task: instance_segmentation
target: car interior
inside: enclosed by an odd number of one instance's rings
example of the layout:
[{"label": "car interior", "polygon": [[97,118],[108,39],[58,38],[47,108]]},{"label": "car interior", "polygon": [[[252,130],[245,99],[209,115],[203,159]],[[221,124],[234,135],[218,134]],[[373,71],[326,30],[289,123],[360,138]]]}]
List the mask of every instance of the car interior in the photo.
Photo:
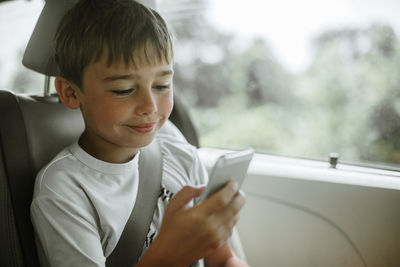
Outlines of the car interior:
[{"label": "car interior", "polygon": [[[342,266],[363,267],[400,266],[400,173],[396,170],[381,170],[360,166],[338,163],[333,156],[325,162],[291,158],[257,153],[252,161],[242,188],[246,195],[246,205],[241,214],[241,218],[230,241],[237,255],[253,266],[272,266],[291,267],[326,266],[331,267]],[[39,266],[29,211],[36,172],[63,148],[74,141],[83,130],[84,124],[79,110],[71,110],[61,104],[56,94],[50,94],[48,88],[51,78],[57,75],[57,70],[51,54],[52,39],[61,16],[75,1],[47,0],[41,19],[35,27],[23,56],[23,65],[33,71],[43,74],[47,77],[42,94],[23,94],[0,88],[0,266]],[[199,149],[199,156],[209,171],[218,157],[229,149],[216,149],[200,146],[197,130],[188,111],[178,94],[174,94],[174,110],[168,123],[161,130],[178,138],[184,138]],[[155,8],[157,1],[141,1]]]}]

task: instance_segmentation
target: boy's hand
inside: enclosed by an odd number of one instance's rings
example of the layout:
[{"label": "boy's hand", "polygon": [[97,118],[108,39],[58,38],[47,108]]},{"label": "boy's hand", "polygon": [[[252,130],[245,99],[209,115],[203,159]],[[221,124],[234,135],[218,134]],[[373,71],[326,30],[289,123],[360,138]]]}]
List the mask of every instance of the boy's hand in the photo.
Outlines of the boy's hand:
[{"label": "boy's hand", "polygon": [[149,249],[153,251],[153,256],[159,258],[155,254],[163,254],[163,260],[167,260],[168,266],[173,266],[188,265],[207,255],[224,244],[231,235],[233,229],[239,218],[239,212],[245,203],[245,199],[242,193],[237,192],[237,184],[231,181],[222,189],[201,203],[189,209],[187,205],[192,199],[200,196],[204,188],[195,188],[186,186],[172,198],[166,210],[160,231],[157,237]]}]

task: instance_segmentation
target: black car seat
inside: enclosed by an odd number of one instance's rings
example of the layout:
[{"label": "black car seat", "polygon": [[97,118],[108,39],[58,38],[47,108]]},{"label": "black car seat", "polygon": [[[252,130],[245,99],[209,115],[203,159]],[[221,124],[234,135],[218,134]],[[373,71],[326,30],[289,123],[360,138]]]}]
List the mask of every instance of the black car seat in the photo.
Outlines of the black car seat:
[{"label": "black car seat", "polygon": [[[84,124],[79,110],[70,110],[60,103],[57,95],[44,96],[16,94],[9,91],[0,90],[0,249],[0,266],[10,267],[15,266],[39,266],[34,239],[33,230],[30,219],[30,206],[35,176],[39,169],[48,162],[64,147],[73,142],[83,130]],[[24,55],[23,64],[27,67],[47,76],[54,76],[58,74],[51,52],[52,39],[59,20],[66,10],[71,7],[76,0],[49,0],[47,1],[32,35]],[[185,108],[180,100],[174,95],[175,106],[170,119],[181,131],[188,141],[198,147],[197,134]],[[168,123],[163,130],[174,134],[179,138],[180,134],[172,123]]]},{"label": "black car seat", "polygon": [[1,251],[0,266],[39,266],[36,254],[36,248],[34,242],[33,230],[30,219],[29,209],[32,196],[35,173],[63,147],[77,138],[83,128],[83,121],[78,110],[70,110],[59,103],[57,97],[39,97],[14,94],[8,91],[0,91],[0,183],[1,187],[0,198],[0,223],[1,227],[0,234]]}]

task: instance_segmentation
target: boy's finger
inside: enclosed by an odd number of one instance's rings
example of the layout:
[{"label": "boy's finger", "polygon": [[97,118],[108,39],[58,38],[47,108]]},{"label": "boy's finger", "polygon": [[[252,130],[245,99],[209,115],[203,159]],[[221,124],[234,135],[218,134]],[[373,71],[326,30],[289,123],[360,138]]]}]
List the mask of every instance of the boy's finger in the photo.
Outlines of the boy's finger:
[{"label": "boy's finger", "polygon": [[240,192],[237,192],[232,200],[229,204],[226,209],[220,211],[220,217],[223,223],[224,224],[230,222],[234,218],[238,216],[240,211],[243,207],[245,204],[245,199],[244,194],[242,191],[238,191]]},{"label": "boy's finger", "polygon": [[203,202],[203,206],[207,213],[210,214],[215,212],[226,207],[230,203],[237,192],[239,187],[237,183],[233,181],[230,181],[220,190],[211,196]]},{"label": "boy's finger", "polygon": [[173,210],[177,210],[186,207],[186,206],[192,199],[200,196],[204,189],[204,187],[200,187],[184,186],[171,200],[169,204],[169,208]]}]

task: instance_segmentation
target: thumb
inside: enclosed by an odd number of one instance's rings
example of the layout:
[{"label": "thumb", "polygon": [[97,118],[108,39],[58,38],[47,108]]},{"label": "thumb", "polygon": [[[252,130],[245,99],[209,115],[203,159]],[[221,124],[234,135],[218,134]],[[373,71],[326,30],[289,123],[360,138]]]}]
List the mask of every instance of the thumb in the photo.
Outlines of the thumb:
[{"label": "thumb", "polygon": [[176,210],[184,208],[193,198],[199,197],[204,190],[205,187],[200,187],[184,186],[171,200],[168,206],[172,210]]}]

